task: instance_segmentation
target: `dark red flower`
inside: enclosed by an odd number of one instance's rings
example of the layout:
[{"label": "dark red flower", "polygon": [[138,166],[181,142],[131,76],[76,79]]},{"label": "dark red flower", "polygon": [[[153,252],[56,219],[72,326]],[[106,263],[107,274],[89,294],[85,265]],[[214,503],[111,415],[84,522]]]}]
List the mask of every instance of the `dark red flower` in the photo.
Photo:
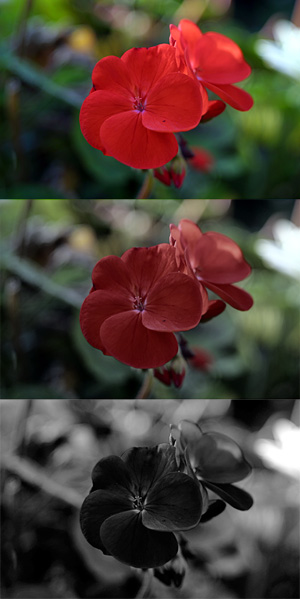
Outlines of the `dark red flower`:
[{"label": "dark red flower", "polygon": [[176,247],[178,264],[188,274],[198,280],[203,300],[203,315],[207,313],[208,317],[218,314],[224,309],[223,302],[211,300],[215,303],[209,302],[206,287],[217,294],[226,302],[236,309],[244,311],[250,309],[253,304],[253,300],[249,293],[231,284],[245,279],[251,272],[251,268],[244,258],[242,251],[236,243],[225,235],[215,232],[202,233],[199,227],[189,219],[181,219],[179,226],[171,225],[170,243]]},{"label": "dark red flower", "polygon": [[182,19],[177,27],[170,24],[170,44],[176,47],[178,64],[182,72],[189,75],[198,81],[203,101],[203,115],[209,112],[208,119],[220,113],[224,108],[221,104],[212,106],[208,99],[207,88],[235,109],[243,111],[249,110],[253,104],[253,100],[249,93],[231,84],[241,81],[250,75],[251,69],[244,59],[243,55],[237,44],[227,37],[219,33],[211,32],[203,34],[197,25],[190,20]]},{"label": "dark red flower", "polygon": [[151,568],[163,566],[177,555],[178,545],[174,532],[193,528],[199,523],[202,511],[201,493],[198,484],[187,475],[178,471],[175,448],[167,444],[152,447],[136,447],[128,450],[120,457],[110,456],[99,461],[92,472],[93,486],[90,493],[83,503],[80,515],[80,522],[83,533],[89,543],[107,555],[111,555],[120,561],[137,568]]},{"label": "dark red flower", "polygon": [[189,276],[180,272],[177,266],[175,249],[167,244],[161,244],[150,248],[133,248],[125,252],[122,257],[108,256],[97,263],[92,273],[93,287],[90,293],[83,303],[80,314],[80,321],[82,332],[89,343],[106,354],[114,357],[124,363],[137,368],[154,368],[164,365],[177,354],[178,345],[174,332],[191,329],[199,323],[202,311],[202,300],[197,283]]},{"label": "dark red flower", "polygon": [[[240,481],[249,475],[252,468],[245,458],[241,449],[234,441],[224,434],[216,432],[209,432],[203,433],[198,425],[188,420],[182,420],[177,427],[172,426],[172,434],[180,432],[176,441],[177,456],[185,463],[188,473],[199,481],[203,499],[204,513],[209,505],[207,489],[219,496],[233,507],[242,511],[250,509],[253,503],[252,497],[245,491],[231,484]],[[219,502],[214,508],[218,514],[222,506]]]},{"label": "dark red flower", "polygon": [[178,72],[175,49],[166,44],[148,48],[133,48],[124,53],[122,57],[108,56],[97,63],[92,73],[93,89],[83,103],[80,113],[80,124],[82,132],[89,144],[125,164],[138,169],[148,169],[162,166],[171,160],[178,152],[178,144],[173,133],[192,129],[198,125],[202,114],[202,100],[197,83],[185,74]]}]

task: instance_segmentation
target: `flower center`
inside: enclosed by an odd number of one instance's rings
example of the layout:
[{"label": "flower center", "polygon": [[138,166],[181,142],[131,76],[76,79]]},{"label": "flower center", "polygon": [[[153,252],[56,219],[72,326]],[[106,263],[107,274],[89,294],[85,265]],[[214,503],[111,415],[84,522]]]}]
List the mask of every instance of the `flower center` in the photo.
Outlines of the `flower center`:
[{"label": "flower center", "polygon": [[134,299],[133,308],[140,311],[143,311],[145,306],[143,298],[139,296],[136,296]]},{"label": "flower center", "polygon": [[143,498],[139,496],[135,496],[133,501],[133,505],[134,509],[137,509],[141,511],[143,508]]},{"label": "flower center", "polygon": [[139,111],[141,112],[145,110],[145,105],[143,100],[140,96],[136,96],[134,100],[133,107],[134,109]]}]

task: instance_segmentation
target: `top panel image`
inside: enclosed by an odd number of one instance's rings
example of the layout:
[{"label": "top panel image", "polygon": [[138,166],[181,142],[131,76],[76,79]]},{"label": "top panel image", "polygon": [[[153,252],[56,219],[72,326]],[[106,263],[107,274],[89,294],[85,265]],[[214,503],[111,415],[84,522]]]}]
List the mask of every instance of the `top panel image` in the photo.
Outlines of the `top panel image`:
[{"label": "top panel image", "polygon": [[300,107],[299,103],[300,3],[289,0],[258,1],[210,0],[196,2],[175,0],[88,0],[2,0],[0,65],[2,70],[0,144],[0,197],[12,199],[185,199],[270,199],[297,198],[299,186],[299,167]]}]

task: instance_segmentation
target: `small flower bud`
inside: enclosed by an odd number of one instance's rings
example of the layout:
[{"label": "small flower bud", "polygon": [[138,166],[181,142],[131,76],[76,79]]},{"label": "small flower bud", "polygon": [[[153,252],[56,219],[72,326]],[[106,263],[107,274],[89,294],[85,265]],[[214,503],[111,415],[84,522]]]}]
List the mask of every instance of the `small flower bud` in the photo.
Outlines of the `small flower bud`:
[{"label": "small flower bud", "polygon": [[181,354],[177,354],[172,360],[163,366],[159,368],[155,368],[153,372],[154,376],[163,383],[168,386],[170,386],[172,382],[176,388],[181,387],[185,376],[185,369],[186,363],[184,359]]},{"label": "small flower bud", "polygon": [[156,178],[166,185],[170,186],[172,182],[175,186],[177,188],[181,187],[186,173],[186,164],[184,158],[178,154],[174,159],[167,164],[162,167],[154,169],[153,173],[155,178]]},{"label": "small flower bud", "polygon": [[180,588],[184,579],[186,570],[186,562],[182,556],[180,548],[177,555],[170,561],[163,566],[159,568],[154,568],[154,576],[167,586],[171,586],[173,584],[176,588]]}]

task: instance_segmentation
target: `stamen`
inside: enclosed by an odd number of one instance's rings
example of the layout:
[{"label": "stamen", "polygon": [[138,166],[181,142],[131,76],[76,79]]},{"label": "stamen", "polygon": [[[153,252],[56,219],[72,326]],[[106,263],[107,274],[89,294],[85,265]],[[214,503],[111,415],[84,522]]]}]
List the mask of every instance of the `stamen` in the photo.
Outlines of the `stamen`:
[{"label": "stamen", "polygon": [[133,503],[133,507],[136,509],[142,510],[143,508],[143,498],[139,496],[135,496],[134,499]]},{"label": "stamen", "polygon": [[142,297],[138,296],[136,296],[134,300],[133,306],[135,310],[143,311],[144,309],[144,302]]}]

